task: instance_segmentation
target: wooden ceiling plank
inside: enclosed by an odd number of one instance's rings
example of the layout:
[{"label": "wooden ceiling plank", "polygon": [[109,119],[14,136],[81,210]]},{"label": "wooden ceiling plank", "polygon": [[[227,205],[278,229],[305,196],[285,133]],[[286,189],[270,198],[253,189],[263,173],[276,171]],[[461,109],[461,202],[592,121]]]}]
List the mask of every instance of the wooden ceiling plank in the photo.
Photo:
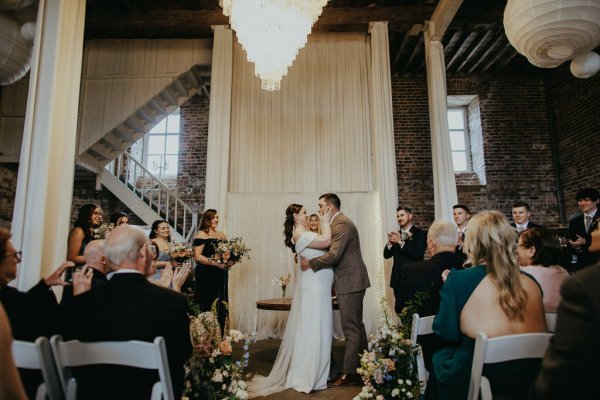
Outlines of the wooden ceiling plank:
[{"label": "wooden ceiling plank", "polygon": [[405,65],[403,71],[408,71],[418,57],[423,55],[424,53],[424,38],[423,40],[424,35],[420,35],[418,40],[414,48],[410,57]]},{"label": "wooden ceiling plank", "polygon": [[456,61],[462,57],[467,50],[472,44],[479,34],[478,32],[471,32],[464,41],[459,48],[454,54],[450,61],[448,62],[446,66],[446,70],[448,70],[453,66]]},{"label": "wooden ceiling plank", "polygon": [[401,59],[405,57],[409,50],[410,42],[411,42],[410,37],[407,33],[405,33],[400,46],[398,50],[395,54],[392,63],[392,70],[396,70],[396,68]]},{"label": "wooden ceiling plank", "polygon": [[487,59],[490,54],[498,47],[504,38],[504,36],[503,32],[497,32],[496,34],[496,38],[493,43],[478,60],[473,66],[469,69],[468,74],[472,74],[483,61]]},{"label": "wooden ceiling plank", "polygon": [[493,30],[488,30],[483,37],[479,42],[471,51],[460,66],[456,70],[456,72],[460,72],[468,63],[472,61],[477,54],[483,49],[484,49],[491,40],[493,36]]},{"label": "wooden ceiling plank", "polygon": [[501,57],[491,63],[490,67],[486,66],[483,70],[484,73],[487,69],[496,64],[495,68],[494,68],[496,72],[501,70],[515,58],[518,54],[510,44],[505,47],[503,51],[499,54]]},{"label": "wooden ceiling plank", "polygon": [[494,58],[489,62],[485,65],[481,71],[483,73],[484,73],[491,67],[499,60],[500,60],[507,50],[513,49],[511,44],[507,42],[500,51],[499,50]]},{"label": "wooden ceiling plank", "polygon": [[462,29],[457,29],[453,34],[450,40],[447,45],[444,46],[444,51],[445,57],[449,57],[451,53],[454,49],[458,43],[463,33]]}]

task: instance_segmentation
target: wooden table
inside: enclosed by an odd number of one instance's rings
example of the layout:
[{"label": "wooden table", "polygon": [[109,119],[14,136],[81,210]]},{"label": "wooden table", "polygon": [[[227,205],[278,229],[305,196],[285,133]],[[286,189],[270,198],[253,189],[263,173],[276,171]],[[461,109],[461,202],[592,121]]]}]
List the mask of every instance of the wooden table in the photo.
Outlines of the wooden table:
[{"label": "wooden table", "polygon": [[[275,299],[271,299],[257,300],[256,305],[257,309],[261,310],[280,311],[290,311],[292,302],[292,298],[279,298]],[[339,305],[336,299],[332,299],[332,306],[334,310],[339,310]]]}]

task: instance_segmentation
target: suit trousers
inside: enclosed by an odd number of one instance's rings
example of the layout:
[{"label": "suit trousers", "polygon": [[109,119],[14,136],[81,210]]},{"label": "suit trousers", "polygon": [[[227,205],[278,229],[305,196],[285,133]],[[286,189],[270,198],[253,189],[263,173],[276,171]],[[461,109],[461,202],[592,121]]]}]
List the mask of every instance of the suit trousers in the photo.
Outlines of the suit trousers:
[{"label": "suit trousers", "polygon": [[346,340],[345,353],[342,368],[342,373],[352,374],[356,374],[357,370],[360,365],[360,360],[363,351],[367,349],[367,339],[366,330],[362,319],[363,315],[363,302],[365,290],[355,292],[346,294],[337,294],[340,312],[342,329]]}]

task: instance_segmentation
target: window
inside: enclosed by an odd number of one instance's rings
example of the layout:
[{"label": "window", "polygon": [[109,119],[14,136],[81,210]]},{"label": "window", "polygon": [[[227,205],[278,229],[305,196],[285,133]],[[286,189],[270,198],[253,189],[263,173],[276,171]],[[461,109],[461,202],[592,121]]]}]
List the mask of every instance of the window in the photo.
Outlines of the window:
[{"label": "window", "polygon": [[471,162],[467,114],[467,107],[458,107],[456,108],[448,108],[448,122],[454,172],[467,172],[471,171]]},{"label": "window", "polygon": [[144,155],[145,165],[148,170],[156,176],[160,178],[176,176],[178,171],[179,138],[180,130],[180,109],[178,108],[161,121],[144,136]]}]

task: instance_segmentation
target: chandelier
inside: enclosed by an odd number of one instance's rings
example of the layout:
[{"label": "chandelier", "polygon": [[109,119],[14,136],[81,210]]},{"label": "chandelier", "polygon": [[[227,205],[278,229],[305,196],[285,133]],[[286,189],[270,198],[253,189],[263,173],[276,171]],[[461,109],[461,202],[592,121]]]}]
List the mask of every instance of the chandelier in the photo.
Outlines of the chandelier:
[{"label": "chandelier", "polygon": [[224,15],[229,17],[230,25],[236,33],[238,40],[247,54],[248,61],[255,64],[255,75],[261,79],[261,88],[270,91],[279,90],[282,77],[286,75],[288,69],[292,64],[297,55],[299,50],[305,46],[313,24],[316,22],[328,0],[218,0],[223,10]]}]

